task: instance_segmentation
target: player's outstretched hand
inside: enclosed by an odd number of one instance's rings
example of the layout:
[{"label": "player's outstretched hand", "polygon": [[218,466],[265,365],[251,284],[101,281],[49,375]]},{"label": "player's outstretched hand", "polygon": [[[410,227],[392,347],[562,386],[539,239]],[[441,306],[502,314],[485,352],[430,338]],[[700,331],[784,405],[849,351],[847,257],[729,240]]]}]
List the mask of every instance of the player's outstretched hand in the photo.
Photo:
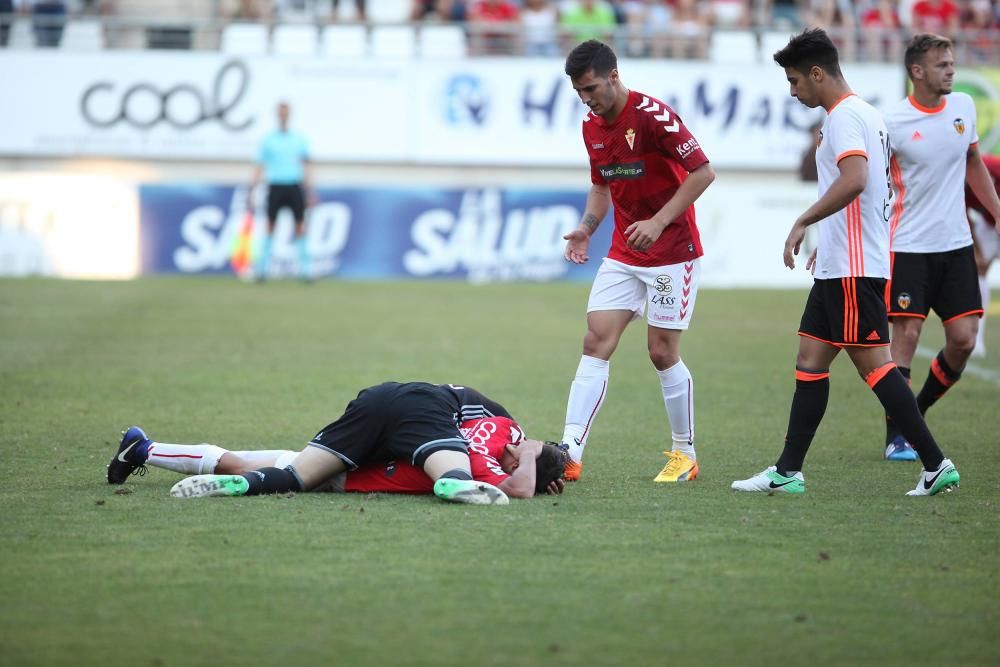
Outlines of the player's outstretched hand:
[{"label": "player's outstretched hand", "polygon": [[587,253],[589,246],[589,235],[583,230],[578,227],[563,237],[568,242],[563,255],[566,260],[576,264],[584,264],[589,258]]},{"label": "player's outstretched hand", "polygon": [[658,239],[664,228],[656,221],[651,219],[649,220],[643,220],[634,222],[626,228],[624,233],[627,238],[627,243],[628,247],[641,252],[645,251]]},{"label": "player's outstretched hand", "polygon": [[783,255],[784,265],[790,269],[794,269],[795,265],[794,257],[798,254],[805,235],[805,226],[801,225],[799,221],[795,222],[785,242]]}]

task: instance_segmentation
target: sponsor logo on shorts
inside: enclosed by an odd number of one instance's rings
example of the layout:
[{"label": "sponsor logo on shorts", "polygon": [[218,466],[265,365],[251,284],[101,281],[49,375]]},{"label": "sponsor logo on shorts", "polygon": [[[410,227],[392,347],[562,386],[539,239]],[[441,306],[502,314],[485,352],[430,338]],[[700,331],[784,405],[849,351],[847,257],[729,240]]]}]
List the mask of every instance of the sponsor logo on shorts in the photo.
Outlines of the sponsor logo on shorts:
[{"label": "sponsor logo on shorts", "polygon": [[683,159],[691,155],[695,151],[699,149],[700,147],[696,139],[693,138],[674,148],[678,152],[679,158]]},{"label": "sponsor logo on shorts", "polygon": [[956,118],[953,122],[953,126],[959,135],[964,135],[965,129],[965,124],[963,118]]},{"label": "sponsor logo on shorts", "polygon": [[641,160],[636,162],[620,164],[615,164],[599,167],[599,171],[604,179],[609,181],[614,180],[629,180],[641,178],[645,175],[644,162]]},{"label": "sponsor logo on shorts", "polygon": [[668,307],[672,307],[676,304],[676,299],[675,297],[663,295],[655,295],[651,298],[650,303],[655,305],[659,305]]},{"label": "sponsor logo on shorts", "polygon": [[911,296],[908,293],[904,292],[898,295],[897,299],[897,303],[900,309],[904,310],[908,309],[912,302]]},{"label": "sponsor logo on shorts", "polygon": [[668,275],[660,275],[656,277],[654,287],[660,294],[667,295],[671,294],[673,290],[671,283],[671,277]]}]

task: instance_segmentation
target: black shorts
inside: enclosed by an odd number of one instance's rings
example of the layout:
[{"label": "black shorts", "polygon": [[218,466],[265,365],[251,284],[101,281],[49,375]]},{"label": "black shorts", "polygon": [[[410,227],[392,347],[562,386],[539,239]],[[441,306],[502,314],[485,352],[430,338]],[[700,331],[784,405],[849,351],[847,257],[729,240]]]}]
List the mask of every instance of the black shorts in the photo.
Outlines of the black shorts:
[{"label": "black shorts", "polygon": [[816,339],[838,347],[857,347],[884,346],[889,344],[889,328],[884,297],[886,280],[881,278],[865,277],[816,279],[811,290],[800,322],[799,335]]},{"label": "black shorts", "polygon": [[371,460],[404,459],[420,469],[430,454],[442,450],[467,452],[467,443],[459,431],[457,419],[458,402],[454,395],[441,386],[422,383],[401,383],[389,382],[362,390],[349,404],[341,417],[321,430],[308,444],[333,453],[345,462],[351,470]]},{"label": "black shorts", "polygon": [[973,246],[966,247],[946,252],[932,253],[892,253],[892,277],[889,288],[888,317],[913,317],[924,319],[932,308],[944,323],[969,315],[983,315],[983,309]]},{"label": "black shorts", "polygon": [[302,186],[298,184],[284,185],[273,184],[268,187],[267,208],[267,219],[272,223],[276,220],[280,210],[287,207],[291,210],[296,223],[304,222],[305,202]]}]

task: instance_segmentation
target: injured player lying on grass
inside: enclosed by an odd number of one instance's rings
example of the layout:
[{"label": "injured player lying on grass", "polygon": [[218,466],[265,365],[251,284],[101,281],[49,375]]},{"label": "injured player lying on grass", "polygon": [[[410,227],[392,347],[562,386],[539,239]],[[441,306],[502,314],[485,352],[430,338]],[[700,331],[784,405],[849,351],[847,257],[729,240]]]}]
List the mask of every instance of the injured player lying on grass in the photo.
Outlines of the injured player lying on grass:
[{"label": "injured player lying on grass", "polygon": [[[525,439],[521,426],[508,417],[488,417],[462,422],[460,432],[466,437],[473,480],[493,485],[509,497],[530,498],[542,493],[557,494],[562,492],[566,454],[554,444]],[[124,431],[119,452],[125,451],[124,462],[116,455],[108,469],[108,482],[117,484],[124,482],[130,474],[145,474],[145,466],[157,467],[188,475],[242,475],[267,466],[282,468],[290,466],[299,452],[288,450],[232,451],[210,444],[184,445],[155,442],[138,427],[134,426]],[[331,492],[433,494],[434,483],[424,472],[403,459],[368,463],[352,471],[341,472],[312,490]],[[175,486],[174,495],[182,497],[191,482],[182,481]]]}]

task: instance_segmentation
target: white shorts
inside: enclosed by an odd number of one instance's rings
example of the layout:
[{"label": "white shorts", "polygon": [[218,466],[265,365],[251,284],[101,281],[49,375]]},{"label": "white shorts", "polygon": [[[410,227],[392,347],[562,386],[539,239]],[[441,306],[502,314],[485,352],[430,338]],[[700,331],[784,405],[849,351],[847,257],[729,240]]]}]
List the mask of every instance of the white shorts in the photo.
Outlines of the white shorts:
[{"label": "white shorts", "polygon": [[638,319],[646,311],[648,324],[658,328],[682,330],[688,329],[694,308],[700,279],[700,259],[659,267],[640,267],[632,266],[605,257],[594,280],[588,303],[587,312],[614,310],[628,310],[634,313],[633,319]]},{"label": "white shorts", "polygon": [[970,209],[969,213],[973,223],[972,229],[976,244],[982,256],[987,263],[992,261],[1000,256],[1000,233],[980,214],[976,211]]}]

